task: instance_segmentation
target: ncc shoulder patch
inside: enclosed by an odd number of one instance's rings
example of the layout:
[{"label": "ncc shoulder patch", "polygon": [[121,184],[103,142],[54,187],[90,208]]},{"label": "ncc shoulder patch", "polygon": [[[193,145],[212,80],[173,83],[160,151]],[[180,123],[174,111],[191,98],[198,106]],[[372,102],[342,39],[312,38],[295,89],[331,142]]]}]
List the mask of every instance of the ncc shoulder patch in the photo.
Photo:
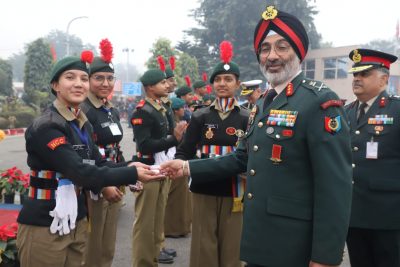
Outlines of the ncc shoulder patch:
[{"label": "ncc shoulder patch", "polygon": [[342,100],[329,100],[325,102],[320,105],[322,109],[326,110],[327,108],[332,107],[340,107],[344,105],[342,104],[344,104]]},{"label": "ncc shoulder patch", "polygon": [[323,89],[329,88],[324,84],[324,83],[320,81],[310,80],[305,79],[303,80],[302,81],[302,85],[307,88],[315,90],[320,91]]},{"label": "ncc shoulder patch", "polygon": [[142,118],[133,118],[131,121],[132,125],[141,125],[143,122]]},{"label": "ncc shoulder patch", "polygon": [[47,145],[50,149],[54,150],[59,146],[65,144],[66,144],[66,140],[65,136],[61,136],[63,137],[59,137],[54,139],[50,141]]},{"label": "ncc shoulder patch", "polygon": [[145,103],[145,100],[143,99],[140,101],[139,102],[136,107],[138,109],[143,107]]}]

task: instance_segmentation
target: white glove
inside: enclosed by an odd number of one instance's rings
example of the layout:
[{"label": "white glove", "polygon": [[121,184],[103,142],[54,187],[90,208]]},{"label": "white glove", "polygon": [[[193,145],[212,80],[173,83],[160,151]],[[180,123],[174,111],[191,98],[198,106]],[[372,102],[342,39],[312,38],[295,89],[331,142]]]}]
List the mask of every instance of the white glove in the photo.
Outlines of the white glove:
[{"label": "white glove", "polygon": [[77,198],[74,185],[72,183],[69,179],[60,179],[56,193],[56,205],[54,209],[49,214],[54,218],[51,224],[50,229],[50,233],[54,234],[58,231],[60,235],[68,234],[70,233],[70,229],[74,229],[76,221],[77,215]]},{"label": "white glove", "polygon": [[169,147],[167,154],[168,161],[169,160],[173,160],[176,153],[176,148],[175,146],[170,148]]},{"label": "white glove", "polygon": [[155,164],[156,165],[160,165],[165,162],[168,161],[168,158],[165,152],[163,151],[159,152],[158,152],[154,154]]}]

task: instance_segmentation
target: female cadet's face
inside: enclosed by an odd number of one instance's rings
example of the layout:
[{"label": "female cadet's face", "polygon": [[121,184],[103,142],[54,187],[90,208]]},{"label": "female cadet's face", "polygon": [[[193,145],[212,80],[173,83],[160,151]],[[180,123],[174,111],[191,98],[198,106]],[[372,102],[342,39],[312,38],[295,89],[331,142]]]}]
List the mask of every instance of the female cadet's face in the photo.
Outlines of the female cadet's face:
[{"label": "female cadet's face", "polygon": [[62,73],[57,81],[53,82],[52,87],[57,93],[57,99],[58,99],[67,106],[76,107],[86,99],[89,88],[89,77],[87,73],[83,71],[79,70],[67,70]]},{"label": "female cadet's face", "polygon": [[96,72],[90,76],[90,91],[99,98],[101,99],[106,98],[110,95],[113,90],[115,82],[115,77],[113,73],[109,72]]},{"label": "female cadet's face", "polygon": [[220,74],[215,76],[213,84],[214,90],[218,98],[219,97],[234,97],[236,91],[239,87],[240,86],[240,82],[234,74]]}]

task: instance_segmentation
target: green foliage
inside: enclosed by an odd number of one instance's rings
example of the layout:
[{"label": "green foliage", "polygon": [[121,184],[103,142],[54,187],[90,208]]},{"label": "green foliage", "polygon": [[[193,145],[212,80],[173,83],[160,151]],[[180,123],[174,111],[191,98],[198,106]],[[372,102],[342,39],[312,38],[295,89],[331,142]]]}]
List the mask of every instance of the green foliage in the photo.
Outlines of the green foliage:
[{"label": "green foliage", "polygon": [[176,56],[176,52],[174,50],[171,45],[171,41],[165,38],[160,38],[152,45],[154,46],[150,49],[150,53],[153,55],[147,60],[146,65],[149,69],[155,68],[159,68],[159,65],[157,61],[157,56],[162,55],[167,67],[169,64],[168,59],[172,56]]},{"label": "green foliage", "polygon": [[176,75],[176,79],[178,84],[178,87],[185,85],[186,85],[184,78],[188,74],[190,78],[192,83],[192,85],[194,81],[199,79],[198,67],[196,58],[190,56],[189,54],[185,53],[181,53],[179,57],[177,69],[178,72],[179,70],[179,75]]},{"label": "green foliage", "polygon": [[241,72],[241,80],[254,79],[260,77],[257,60],[253,48],[253,41],[254,29],[267,5],[275,4],[277,8],[283,10],[296,16],[302,21],[309,35],[311,46],[313,48],[319,48],[320,36],[317,32],[313,21],[313,17],[317,12],[314,7],[309,4],[310,0],[288,0],[272,1],[258,0],[246,1],[245,6],[242,0],[201,0],[200,7],[194,10],[192,15],[201,27],[189,29],[186,33],[195,40],[190,48],[185,39],[180,47],[187,50],[190,55],[202,60],[199,65],[202,70],[210,71],[219,60],[219,45],[221,41],[226,40],[231,41],[234,47],[234,55],[233,60],[239,65]]},{"label": "green foliage", "polygon": [[38,107],[43,107],[48,105],[50,101],[49,97],[50,93],[49,82],[49,77],[52,66],[52,58],[49,45],[43,38],[39,38],[28,45],[26,56],[27,58],[25,66],[24,87],[25,92],[26,96],[24,98],[25,101]]},{"label": "green foliage", "polygon": [[13,74],[13,80],[17,82],[23,82],[24,74],[24,69],[26,58],[26,56],[24,52],[20,52],[16,54],[14,53],[8,60],[12,66]]},{"label": "green foliage", "polygon": [[[2,108],[0,116],[0,129],[13,128],[15,127],[20,128],[29,126],[33,121],[37,114],[33,108],[28,106],[24,104],[22,100],[15,97],[8,97],[4,100],[0,100],[2,103]],[[14,122],[10,121],[10,117],[15,117],[15,125],[12,127],[9,126]]]},{"label": "green foliage", "polygon": [[11,64],[8,61],[0,59],[0,95],[11,96],[13,95],[12,81],[13,75],[12,68]]}]

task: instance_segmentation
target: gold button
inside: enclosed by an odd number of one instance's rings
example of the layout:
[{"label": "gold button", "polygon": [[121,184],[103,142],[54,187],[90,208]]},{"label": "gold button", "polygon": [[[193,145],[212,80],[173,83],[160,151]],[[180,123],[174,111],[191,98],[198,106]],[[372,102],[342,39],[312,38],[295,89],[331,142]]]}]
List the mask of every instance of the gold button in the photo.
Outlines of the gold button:
[{"label": "gold button", "polygon": [[359,135],[360,133],[359,129],[358,131],[357,129],[355,132],[356,135]]},{"label": "gold button", "polygon": [[352,167],[353,168],[357,167],[356,166],[353,162]]},{"label": "gold button", "polygon": [[258,125],[259,128],[263,127],[263,122],[259,122]]},{"label": "gold button", "polygon": [[353,149],[354,151],[358,151],[360,149],[358,147],[354,147]]},{"label": "gold button", "polygon": [[256,145],[254,145],[253,148],[254,151],[258,151],[258,146]]},{"label": "gold button", "polygon": [[252,199],[253,197],[252,193],[248,193],[247,196],[248,199]]},{"label": "gold button", "polygon": [[256,170],[251,169],[250,172],[249,172],[251,176],[254,176],[256,172],[254,171]]},{"label": "gold button", "polygon": [[352,182],[353,185],[355,183],[353,179]]},{"label": "gold button", "polygon": [[275,137],[278,139],[280,139],[280,135],[278,134],[277,133]]}]

